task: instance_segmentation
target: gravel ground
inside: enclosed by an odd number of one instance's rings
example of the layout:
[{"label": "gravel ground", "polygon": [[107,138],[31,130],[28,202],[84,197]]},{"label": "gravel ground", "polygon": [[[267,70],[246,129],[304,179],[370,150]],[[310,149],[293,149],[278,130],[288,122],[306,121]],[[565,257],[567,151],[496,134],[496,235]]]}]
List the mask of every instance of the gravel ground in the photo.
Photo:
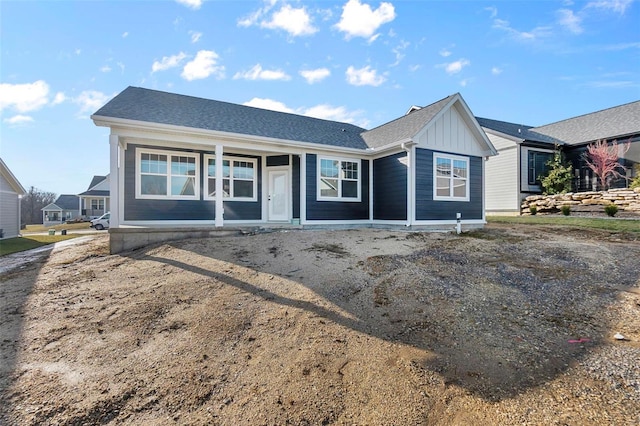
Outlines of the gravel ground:
[{"label": "gravel ground", "polygon": [[[0,423],[9,425],[152,424],[252,425],[259,424],[414,424],[437,425],[474,424],[640,425],[640,240],[637,234],[617,234],[572,228],[489,224],[484,230],[461,234],[415,233],[367,229],[348,231],[296,231],[174,242],[109,256],[106,235],[53,251],[21,268],[1,273],[0,361]],[[614,333],[624,334],[625,340],[614,339]]]}]

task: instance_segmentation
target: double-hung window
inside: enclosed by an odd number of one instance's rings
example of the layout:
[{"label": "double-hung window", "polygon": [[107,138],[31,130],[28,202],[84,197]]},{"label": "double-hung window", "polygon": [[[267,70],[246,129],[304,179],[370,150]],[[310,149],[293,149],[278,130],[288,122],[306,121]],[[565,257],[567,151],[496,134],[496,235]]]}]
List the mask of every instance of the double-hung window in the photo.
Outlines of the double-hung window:
[{"label": "double-hung window", "polygon": [[469,201],[469,159],[465,157],[452,156],[438,153],[434,153],[434,200],[457,201]]},{"label": "double-hung window", "polygon": [[[222,160],[222,176],[223,198],[228,201],[257,201],[257,159],[238,157],[229,157],[225,156]],[[215,199],[216,195],[216,157],[207,155],[205,158],[206,168],[205,187],[205,199]]]},{"label": "double-hung window", "polygon": [[136,194],[137,198],[156,199],[199,199],[199,191],[199,155],[190,153],[138,149],[137,153]]},{"label": "double-hung window", "polygon": [[361,164],[360,160],[339,159],[331,158],[324,158],[318,157],[318,164],[317,199],[328,201],[361,201]]},{"label": "double-hung window", "polygon": [[553,154],[549,152],[545,152],[529,150],[528,153],[528,185],[541,185],[540,177],[544,176],[547,172],[549,167],[548,168],[547,162],[553,158]]}]

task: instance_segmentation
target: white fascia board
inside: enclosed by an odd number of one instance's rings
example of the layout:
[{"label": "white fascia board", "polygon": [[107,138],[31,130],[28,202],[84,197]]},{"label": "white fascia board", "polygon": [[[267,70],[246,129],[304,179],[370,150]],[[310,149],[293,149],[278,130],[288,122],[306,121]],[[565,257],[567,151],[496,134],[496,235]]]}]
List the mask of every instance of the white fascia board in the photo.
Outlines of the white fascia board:
[{"label": "white fascia board", "polygon": [[20,196],[25,195],[26,191],[24,188],[6,165],[0,157],[0,170],[5,178],[9,183],[16,193]]},{"label": "white fascia board", "polygon": [[270,147],[276,152],[299,153],[306,152],[310,150],[351,153],[359,155],[366,155],[366,150],[298,141],[287,140],[226,132],[217,131],[157,123],[153,123],[117,118],[94,116],[90,116],[97,126],[109,127],[121,137],[149,138],[150,134],[171,134],[173,141],[210,146],[219,141],[228,146],[242,146],[248,149],[256,150],[256,143],[260,144],[260,150],[266,150]]},{"label": "white fascia board", "polygon": [[389,155],[388,151],[399,151],[397,152],[403,151],[402,146],[404,144],[415,144],[414,139],[410,138],[405,138],[407,139],[400,140],[380,147],[367,149],[366,154],[375,158],[383,157]]}]

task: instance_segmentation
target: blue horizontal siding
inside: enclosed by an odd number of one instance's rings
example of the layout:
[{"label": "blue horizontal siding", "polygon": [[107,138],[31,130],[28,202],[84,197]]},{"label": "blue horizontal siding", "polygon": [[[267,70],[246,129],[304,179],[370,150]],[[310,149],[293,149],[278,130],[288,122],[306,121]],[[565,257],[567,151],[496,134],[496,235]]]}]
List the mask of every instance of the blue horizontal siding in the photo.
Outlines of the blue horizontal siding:
[{"label": "blue horizontal siding", "polygon": [[[206,168],[204,162],[204,154],[212,154],[216,152],[202,151],[175,150],[162,147],[135,145],[129,144],[125,152],[124,189],[124,221],[161,221],[215,220],[215,200],[205,200],[203,191]],[[200,177],[201,192],[199,200],[162,200],[136,199],[135,194],[136,160],[135,152],[136,148],[156,149],[177,152],[187,152],[200,154]],[[261,157],[225,153],[225,155],[240,157],[254,158],[258,159],[257,182],[258,201],[253,202],[231,201],[224,201],[224,220],[260,220],[262,212],[260,197],[261,191]]]},{"label": "blue horizontal siding", "polygon": [[306,154],[306,216],[307,220],[369,220],[369,160],[361,160],[361,170],[359,171],[361,175],[361,202],[333,201],[317,201],[317,155],[313,154]]},{"label": "blue horizontal siding", "polygon": [[406,158],[407,154],[405,152],[373,160],[373,218],[379,220],[407,220],[407,166],[400,161]]},{"label": "blue horizontal siding", "polygon": [[437,201],[433,200],[434,187],[433,182],[433,151],[419,148],[416,151],[416,220],[456,220],[456,213],[461,213],[462,220],[483,219],[483,177],[482,173],[483,159],[479,157],[469,157],[470,161],[469,165],[470,201]]}]

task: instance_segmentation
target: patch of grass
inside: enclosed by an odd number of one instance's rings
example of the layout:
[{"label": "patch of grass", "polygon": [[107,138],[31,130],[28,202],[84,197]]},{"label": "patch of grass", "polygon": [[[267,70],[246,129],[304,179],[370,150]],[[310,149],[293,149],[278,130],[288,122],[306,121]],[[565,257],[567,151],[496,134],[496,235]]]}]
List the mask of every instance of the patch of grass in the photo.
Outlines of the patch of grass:
[{"label": "patch of grass", "polygon": [[22,234],[26,234],[40,232],[46,232],[50,229],[54,229],[58,231],[65,229],[68,230],[91,229],[90,222],[80,222],[78,223],[74,223],[64,224],[49,226],[45,227],[44,225],[40,224],[26,225],[26,229],[22,230]]},{"label": "patch of grass", "polygon": [[579,228],[590,228],[613,232],[629,232],[640,233],[640,220],[631,220],[600,218],[590,218],[570,216],[543,216],[538,215],[534,216],[488,216],[486,220],[490,223],[527,224],[536,225],[565,226]]},{"label": "patch of grass", "polygon": [[54,236],[46,235],[33,235],[31,236],[26,236],[0,240],[0,256],[2,256],[43,246],[77,237],[80,235],[52,235]]}]

